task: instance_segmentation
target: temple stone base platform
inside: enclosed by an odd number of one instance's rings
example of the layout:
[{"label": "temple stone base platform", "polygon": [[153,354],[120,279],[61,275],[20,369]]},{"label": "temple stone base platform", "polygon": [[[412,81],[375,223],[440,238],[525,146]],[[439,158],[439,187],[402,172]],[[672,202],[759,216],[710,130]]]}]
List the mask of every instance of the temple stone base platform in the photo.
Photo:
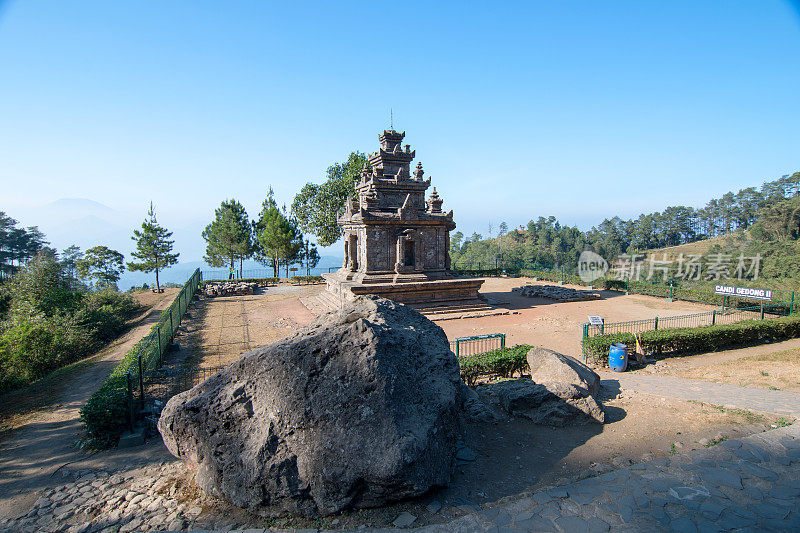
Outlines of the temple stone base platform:
[{"label": "temple stone base platform", "polygon": [[396,283],[375,283],[363,284],[342,279],[341,273],[322,274],[326,281],[327,288],[314,298],[306,298],[302,301],[311,311],[317,313],[337,309],[347,302],[361,295],[372,294],[387,298],[408,305],[433,319],[442,318],[454,318],[450,315],[459,315],[480,316],[498,314],[487,302],[479,297],[478,291],[485,280],[479,279],[464,279],[458,278],[427,281]]}]

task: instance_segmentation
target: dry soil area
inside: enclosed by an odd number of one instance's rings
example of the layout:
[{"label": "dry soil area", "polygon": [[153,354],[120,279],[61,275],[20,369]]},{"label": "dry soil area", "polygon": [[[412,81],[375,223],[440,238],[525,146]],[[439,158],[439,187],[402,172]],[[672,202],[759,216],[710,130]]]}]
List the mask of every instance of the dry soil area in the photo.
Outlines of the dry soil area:
[{"label": "dry soil area", "polygon": [[793,339],[784,342],[718,352],[665,359],[642,370],[644,372],[653,372],[667,374],[683,378],[730,384],[746,387],[800,392],[800,339]]},{"label": "dry soil area", "polygon": [[[607,323],[696,313],[713,310],[711,306],[680,301],[668,302],[663,299],[640,295],[626,295],[613,291],[598,291],[604,299],[561,303],[542,298],[527,298],[511,292],[512,288],[528,284],[553,284],[548,282],[535,282],[529,278],[486,278],[480,292],[498,303],[495,307],[511,311],[515,314],[441,321],[436,321],[445,331],[449,339],[492,333],[506,333],[508,345],[529,344],[549,348],[574,357],[581,357],[582,325],[588,321],[588,315],[602,316]],[[578,290],[584,287],[572,286]]]}]

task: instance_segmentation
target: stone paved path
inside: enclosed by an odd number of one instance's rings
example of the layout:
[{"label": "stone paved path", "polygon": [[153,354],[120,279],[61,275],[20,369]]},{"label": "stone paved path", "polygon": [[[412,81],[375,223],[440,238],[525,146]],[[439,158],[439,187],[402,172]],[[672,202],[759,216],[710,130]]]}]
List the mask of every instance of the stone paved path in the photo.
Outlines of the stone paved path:
[{"label": "stone paved path", "polygon": [[795,425],[735,440],[724,441],[719,445],[667,458],[661,458],[522,497],[460,518],[448,523],[418,529],[426,532],[455,531],[474,532],[491,531],[495,532],[552,531],[556,532],[651,531],[705,532],[728,531],[800,531],[800,426]]},{"label": "stone paved path", "polygon": [[735,408],[771,413],[800,416],[800,394],[787,391],[742,387],[735,385],[687,379],[664,375],[656,375],[627,372],[622,373],[604,372],[600,375],[605,380],[617,380],[623,389],[631,389],[650,394],[689,400],[693,400]]}]

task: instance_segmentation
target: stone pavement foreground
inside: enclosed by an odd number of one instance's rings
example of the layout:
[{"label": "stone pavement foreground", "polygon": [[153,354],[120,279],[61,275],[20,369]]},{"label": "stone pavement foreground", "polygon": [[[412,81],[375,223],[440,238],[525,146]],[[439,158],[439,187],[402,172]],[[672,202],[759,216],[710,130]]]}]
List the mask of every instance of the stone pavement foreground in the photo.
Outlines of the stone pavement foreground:
[{"label": "stone pavement foreground", "polygon": [[561,532],[654,531],[706,532],[739,530],[752,531],[800,531],[800,424],[749,436],[739,440],[729,440],[712,447],[666,458],[660,458],[502,503],[444,524],[429,526],[417,530],[428,532],[473,531],[557,531]]},{"label": "stone pavement foreground", "polygon": [[[449,522],[416,529],[425,532],[491,532],[554,531],[560,532],[629,531],[800,531],[800,424],[756,434],[667,458],[658,458],[594,477],[534,493],[513,497]],[[84,471],[76,472],[77,480],[42,493],[30,512],[11,520],[0,520],[0,532],[68,531],[72,533],[148,531],[197,531],[196,520],[203,509],[182,503],[172,490],[167,490],[166,481],[182,469],[180,462],[172,461],[121,474]]]}]

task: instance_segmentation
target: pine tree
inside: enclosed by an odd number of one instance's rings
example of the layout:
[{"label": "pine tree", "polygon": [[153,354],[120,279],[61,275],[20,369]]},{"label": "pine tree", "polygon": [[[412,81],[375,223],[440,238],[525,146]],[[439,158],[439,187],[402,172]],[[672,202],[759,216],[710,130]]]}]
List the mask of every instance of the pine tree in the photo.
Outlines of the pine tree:
[{"label": "pine tree", "polygon": [[241,262],[252,255],[253,251],[251,226],[245,209],[238,201],[232,199],[222,202],[219,208],[215,210],[215,219],[205,229],[201,235],[207,242],[206,254],[203,259],[211,266],[220,267],[227,263],[232,270],[236,261],[240,260],[240,276],[241,274]]},{"label": "pine tree", "polygon": [[261,212],[258,220],[254,222],[253,227],[258,246],[256,253],[257,258],[264,264],[273,268],[274,277],[278,277],[280,267],[285,265],[287,278],[289,266],[300,261],[305,247],[302,234],[298,228],[295,220],[290,218],[277,207],[272,188],[270,188],[267,197],[263,203]]},{"label": "pine tree", "polygon": [[134,230],[132,240],[137,242],[137,249],[131,255],[140,261],[127,263],[128,270],[134,271],[155,272],[156,290],[160,292],[159,272],[164,269],[177,263],[179,254],[172,252],[174,241],[169,239],[173,234],[158,224],[152,203],[151,201],[148,217],[142,224],[142,230]]}]

